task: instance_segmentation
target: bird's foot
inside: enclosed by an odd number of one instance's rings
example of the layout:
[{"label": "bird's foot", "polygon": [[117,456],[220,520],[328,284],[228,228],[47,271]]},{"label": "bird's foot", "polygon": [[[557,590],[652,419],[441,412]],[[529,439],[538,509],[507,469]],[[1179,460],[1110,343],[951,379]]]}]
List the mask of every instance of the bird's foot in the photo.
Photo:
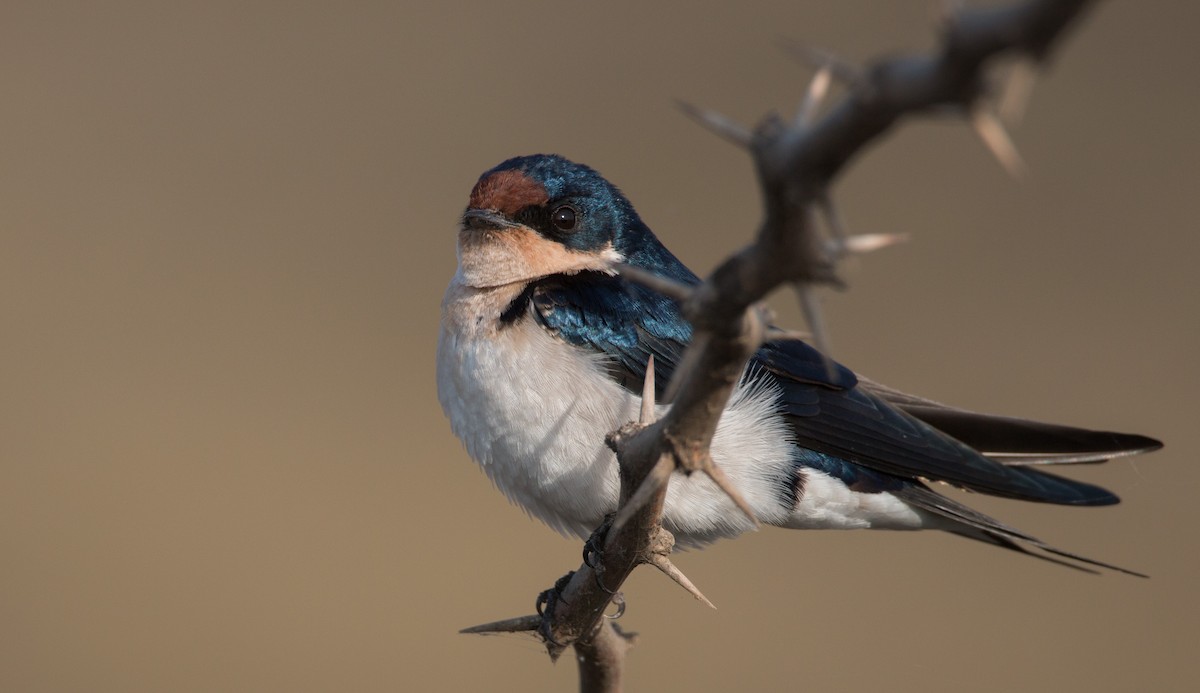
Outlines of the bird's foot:
[{"label": "bird's foot", "polygon": [[603,556],[603,548],[609,531],[616,513],[608,513],[601,524],[596,528],[585,542],[582,555],[583,563],[593,570],[597,586],[605,592],[612,595],[617,593],[609,589],[603,584],[601,577],[604,571]]},{"label": "bird's foot", "polygon": [[540,634],[547,642],[557,646],[562,645],[552,638],[552,615],[557,604],[560,600],[566,603],[560,596],[576,572],[570,571],[555,582],[554,586],[539,593],[535,603],[536,611],[542,620],[538,630]]}]

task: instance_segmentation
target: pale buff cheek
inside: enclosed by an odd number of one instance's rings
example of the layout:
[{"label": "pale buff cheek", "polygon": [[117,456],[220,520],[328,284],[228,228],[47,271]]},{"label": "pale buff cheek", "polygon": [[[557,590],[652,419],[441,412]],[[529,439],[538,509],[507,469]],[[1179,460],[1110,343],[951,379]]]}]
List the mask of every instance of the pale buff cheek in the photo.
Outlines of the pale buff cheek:
[{"label": "pale buff cheek", "polygon": [[459,271],[463,282],[468,286],[481,287],[497,286],[556,274],[593,270],[613,273],[612,265],[623,258],[609,245],[597,253],[575,251],[541,236],[530,229],[524,227],[504,230],[462,230],[459,235],[458,249]]},{"label": "pale buff cheek", "polygon": [[469,286],[478,287],[500,286],[529,277],[529,271],[524,256],[513,252],[510,241],[506,238],[507,232],[491,231],[480,232],[472,231],[460,233],[458,248],[459,272],[464,283]]}]

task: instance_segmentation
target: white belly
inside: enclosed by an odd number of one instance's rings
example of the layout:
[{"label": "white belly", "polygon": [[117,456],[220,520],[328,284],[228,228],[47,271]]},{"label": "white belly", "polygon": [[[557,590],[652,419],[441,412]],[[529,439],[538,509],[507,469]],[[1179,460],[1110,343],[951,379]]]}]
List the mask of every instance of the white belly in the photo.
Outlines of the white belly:
[{"label": "white belly", "polygon": [[[439,399],[454,432],[500,490],[511,500],[558,531],[586,537],[617,504],[619,485],[615,455],[603,444],[606,434],[636,417],[641,398],[618,385],[604,371],[603,356],[568,344],[526,317],[504,327],[496,320],[518,289],[481,292],[452,284],[444,302],[437,361]],[[793,483],[796,451],[788,425],[778,413],[778,393],[769,387],[750,387],[736,390],[713,439],[712,454],[762,522],[800,528],[843,528],[879,526],[904,527],[917,519],[907,507],[888,494],[855,494],[834,478],[815,472],[794,508],[784,485]],[[676,476],[669,485],[663,520],[681,545],[695,545],[744,532],[752,526],[741,513],[704,475]]]},{"label": "white belly", "polygon": [[578,351],[551,344],[552,337],[527,320],[479,340],[443,329],[438,342],[438,395],[454,432],[496,485],[508,498],[561,532],[587,536],[616,505],[619,489],[614,457],[603,444],[604,435],[628,419],[635,406],[633,396],[594,376],[596,369]]}]

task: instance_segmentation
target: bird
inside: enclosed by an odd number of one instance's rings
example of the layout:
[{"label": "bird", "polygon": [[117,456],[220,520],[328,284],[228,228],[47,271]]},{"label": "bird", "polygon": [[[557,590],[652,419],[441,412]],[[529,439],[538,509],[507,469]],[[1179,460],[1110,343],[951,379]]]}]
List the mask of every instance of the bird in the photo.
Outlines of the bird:
[{"label": "bird", "polygon": [[[588,537],[618,506],[619,485],[617,459],[605,443],[605,435],[638,416],[647,364],[653,357],[659,399],[693,334],[677,301],[622,276],[620,265],[631,266],[687,286],[701,282],[649,229],[625,195],[594,169],[554,154],[513,157],[482,173],[472,189],[457,231],[457,267],[443,298],[436,361],[438,399],[453,432],[506,498],[562,534]],[[940,530],[1094,573],[1099,567],[1136,575],[1140,573],[1061,549],[994,519],[934,489],[939,484],[1010,499],[1076,506],[1107,506],[1120,500],[1105,488],[1046,472],[1049,466],[1098,462],[1159,449],[1162,442],[1142,435],[1091,430],[969,411],[904,393],[855,374],[798,338],[766,342],[748,363],[721,416],[711,447],[711,456],[761,524],[798,529]],[[707,475],[675,473],[667,486],[661,521],[682,548],[698,548],[757,527]]]}]

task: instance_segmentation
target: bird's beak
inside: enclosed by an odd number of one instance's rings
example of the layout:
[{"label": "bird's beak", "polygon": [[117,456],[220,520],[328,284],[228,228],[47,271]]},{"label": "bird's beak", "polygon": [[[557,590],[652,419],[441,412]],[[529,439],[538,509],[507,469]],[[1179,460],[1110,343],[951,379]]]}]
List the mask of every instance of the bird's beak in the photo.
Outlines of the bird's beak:
[{"label": "bird's beak", "polygon": [[465,211],[462,220],[462,229],[467,230],[495,230],[517,227],[515,223],[509,220],[495,210],[477,209],[472,208]]}]

